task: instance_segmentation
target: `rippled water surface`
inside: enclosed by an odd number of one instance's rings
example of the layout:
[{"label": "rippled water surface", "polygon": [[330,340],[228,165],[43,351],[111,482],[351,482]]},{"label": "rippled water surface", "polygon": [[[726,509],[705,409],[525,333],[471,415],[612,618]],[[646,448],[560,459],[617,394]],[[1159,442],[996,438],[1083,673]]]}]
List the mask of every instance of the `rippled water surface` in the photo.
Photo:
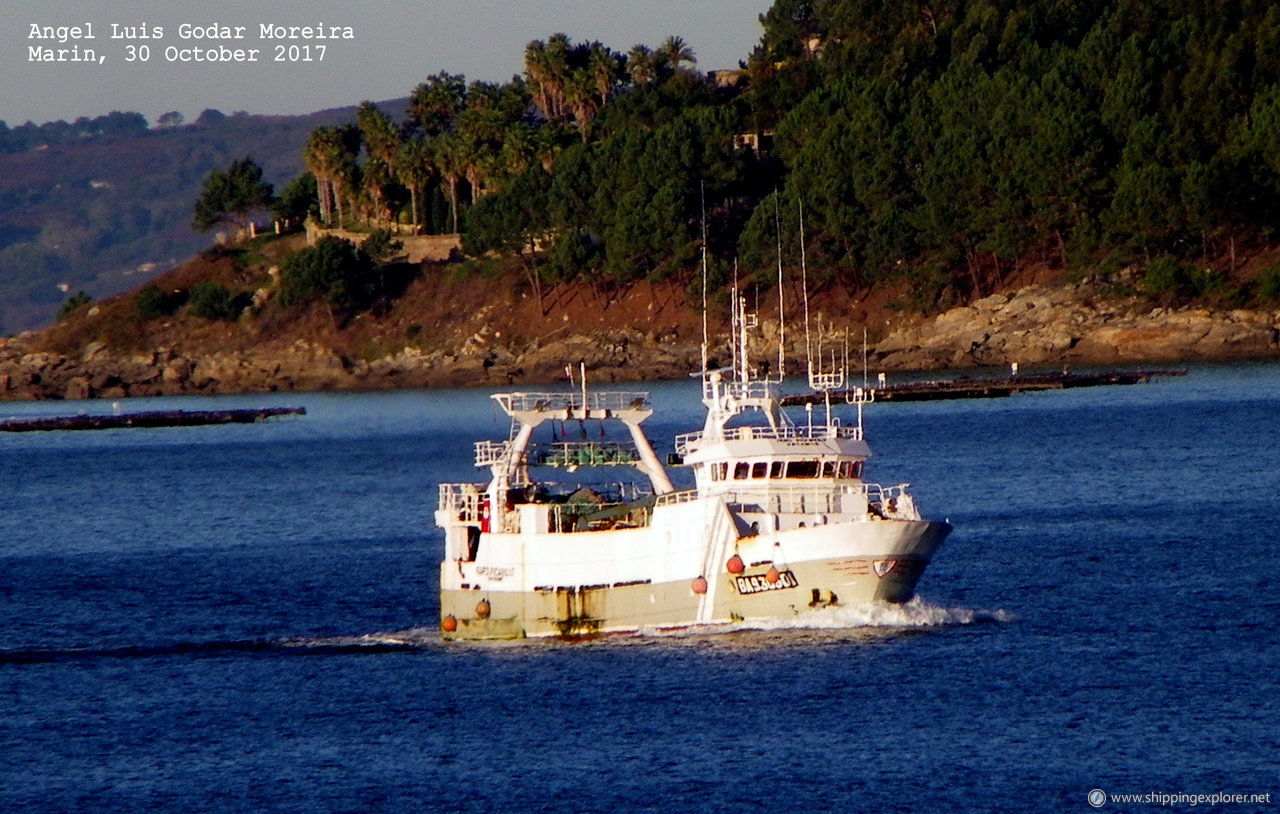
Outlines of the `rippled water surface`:
[{"label": "rippled water surface", "polygon": [[[248,426],[0,435],[0,808],[15,811],[627,811],[865,811],[1088,810],[1086,792],[1271,793],[1280,804],[1280,648],[1275,630],[1280,619],[1280,364],[1193,367],[1188,376],[1143,385],[1027,395],[1005,400],[874,405],[868,409],[869,479],[912,482],[923,511],[957,526],[906,608],[838,608],[799,627],[793,619],[717,635],[658,635],[598,642],[443,645],[436,636],[439,535],[431,525],[437,482],[472,479],[472,441],[506,436],[507,422],[482,390],[137,401],[123,409],[304,404],[308,416]],[[647,426],[663,454],[674,434],[701,426],[695,383],[649,385],[659,412]],[[109,404],[0,405],[0,414],[26,415],[112,409]]]}]

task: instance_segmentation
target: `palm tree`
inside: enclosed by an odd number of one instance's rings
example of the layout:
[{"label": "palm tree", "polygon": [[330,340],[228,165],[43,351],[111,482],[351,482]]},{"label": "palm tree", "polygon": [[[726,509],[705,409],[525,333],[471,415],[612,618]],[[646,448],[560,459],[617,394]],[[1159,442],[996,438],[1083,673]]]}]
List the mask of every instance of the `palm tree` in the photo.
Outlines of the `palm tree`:
[{"label": "palm tree", "polygon": [[344,196],[351,199],[360,188],[360,170],[355,160],[361,148],[361,134],[358,128],[350,126],[330,128],[324,143],[324,159],[326,166],[326,174],[329,180],[337,210],[339,229],[345,228],[343,201]]},{"label": "palm tree", "polygon": [[696,55],[690,46],[679,36],[673,35],[667,37],[657,49],[657,53],[673,71],[679,71],[685,62],[696,64]]},{"label": "palm tree", "polygon": [[607,103],[617,82],[620,71],[620,59],[618,55],[599,43],[593,43],[590,47],[587,69],[595,83],[595,87],[602,104]]},{"label": "palm tree", "polygon": [[546,82],[548,87],[552,118],[559,118],[565,115],[565,85],[570,75],[572,45],[568,36],[562,33],[555,33],[548,39],[546,51]]},{"label": "palm tree", "polygon": [[652,80],[656,74],[656,56],[648,46],[641,44],[635,44],[627,54],[626,70],[634,84],[645,84]]},{"label": "palm tree", "polygon": [[531,148],[533,156],[537,158],[543,169],[549,173],[554,165],[555,159],[561,149],[561,145],[559,141],[559,133],[564,126],[548,125],[533,129]]},{"label": "palm tree", "polygon": [[317,196],[321,221],[327,224],[331,218],[330,187],[326,173],[324,141],[326,128],[317,128],[310,136],[304,148],[304,162],[307,169],[316,178]]},{"label": "palm tree", "polygon": [[549,119],[551,115],[551,106],[548,79],[549,71],[546,43],[541,40],[533,40],[526,47],[524,60],[526,81],[534,97],[535,106],[544,119]]},{"label": "palm tree", "polygon": [[404,143],[401,148],[396,166],[399,179],[410,191],[411,198],[412,220],[415,235],[419,230],[420,224],[419,219],[418,194],[431,180],[435,171],[432,161],[432,151],[425,139],[415,138]]},{"label": "palm tree", "polygon": [[336,208],[340,228],[343,224],[342,192],[350,188],[354,161],[350,148],[352,139],[349,133],[338,127],[319,127],[313,132],[304,150],[304,160],[317,181],[317,195],[320,205],[322,221],[329,223]]},{"label": "palm tree", "polygon": [[451,206],[453,233],[458,233],[458,201],[457,186],[466,171],[467,159],[462,139],[455,133],[443,133],[432,140],[431,145],[434,164],[448,188]]},{"label": "palm tree", "polygon": [[579,69],[571,74],[565,84],[565,100],[572,112],[577,126],[585,143],[588,138],[589,124],[599,107],[594,79],[587,69]]},{"label": "palm tree", "polygon": [[383,161],[394,171],[396,161],[401,144],[401,137],[398,130],[388,117],[384,114],[370,101],[360,103],[356,116],[357,125],[362,133],[364,143],[369,155]]},{"label": "palm tree", "polygon": [[361,187],[361,176],[360,169],[352,159],[344,152],[338,155],[334,160],[334,169],[331,178],[331,182],[337,207],[338,221],[338,229],[345,229],[343,202],[344,196],[350,201],[355,198],[356,193]]},{"label": "palm tree", "polygon": [[463,174],[470,187],[472,204],[483,195],[483,183],[484,177],[492,166],[492,157],[497,153],[496,149],[491,149],[490,145],[473,132],[460,131],[457,135],[461,150],[459,158],[463,169]]},{"label": "palm tree", "polygon": [[386,216],[388,220],[392,219],[393,214],[388,203],[389,199],[388,192],[395,178],[392,167],[381,158],[375,155],[369,157],[362,170],[363,188],[373,212],[373,218]]},{"label": "palm tree", "polygon": [[371,102],[361,102],[355,117],[368,155],[364,170],[364,189],[378,216],[385,213],[390,218],[392,214],[387,203],[389,189],[397,178],[397,164],[401,142],[400,133],[391,120]]}]

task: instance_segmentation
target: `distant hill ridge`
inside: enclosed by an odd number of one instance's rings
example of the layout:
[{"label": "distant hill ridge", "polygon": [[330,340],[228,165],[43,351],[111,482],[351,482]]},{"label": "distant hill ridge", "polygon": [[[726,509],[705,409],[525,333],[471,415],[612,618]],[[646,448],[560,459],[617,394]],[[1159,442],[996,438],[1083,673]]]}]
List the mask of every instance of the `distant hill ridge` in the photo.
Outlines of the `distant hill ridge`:
[{"label": "distant hill ridge", "polygon": [[[99,118],[12,127],[0,121],[0,334],[12,334],[50,322],[67,294],[82,290],[99,299],[134,287],[207,246],[211,236],[191,230],[192,206],[205,176],[248,153],[263,168],[266,179],[278,188],[303,171],[302,148],[314,128],[350,122],[356,109],[354,105],[297,116],[204,113],[192,124],[149,127],[142,114],[114,112]],[[403,110],[408,103],[403,99],[377,103],[391,114]]]}]

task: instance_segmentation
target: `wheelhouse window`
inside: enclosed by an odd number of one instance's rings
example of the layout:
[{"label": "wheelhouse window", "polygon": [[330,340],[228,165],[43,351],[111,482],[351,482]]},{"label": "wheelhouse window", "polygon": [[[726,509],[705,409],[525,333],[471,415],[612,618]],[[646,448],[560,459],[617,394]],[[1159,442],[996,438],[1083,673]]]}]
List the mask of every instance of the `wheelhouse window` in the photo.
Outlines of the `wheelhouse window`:
[{"label": "wheelhouse window", "polygon": [[786,474],[788,478],[794,479],[809,478],[817,478],[819,470],[819,461],[789,461],[787,467]]},{"label": "wheelhouse window", "polygon": [[732,463],[732,470],[729,462],[719,462],[709,465],[711,481],[781,479],[859,479],[862,475],[863,461],[833,461],[803,460],[799,461],[738,461]]}]

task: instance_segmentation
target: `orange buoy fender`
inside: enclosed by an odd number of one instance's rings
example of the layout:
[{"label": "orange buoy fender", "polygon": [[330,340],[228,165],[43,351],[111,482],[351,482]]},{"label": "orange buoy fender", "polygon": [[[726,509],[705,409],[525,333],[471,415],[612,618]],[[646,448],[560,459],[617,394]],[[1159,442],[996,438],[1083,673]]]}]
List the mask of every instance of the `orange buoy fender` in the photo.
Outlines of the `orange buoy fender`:
[{"label": "orange buoy fender", "polygon": [[447,633],[452,633],[457,630],[458,624],[456,617],[450,614],[441,619],[441,630]]},{"label": "orange buoy fender", "polygon": [[766,581],[771,584],[777,583],[780,578],[780,573],[776,567],[772,565],[771,566],[765,576]]},{"label": "orange buoy fender", "polygon": [[691,582],[691,589],[694,594],[701,595],[705,594],[708,589],[708,583],[704,576],[699,576]]},{"label": "orange buoy fender", "polygon": [[481,619],[485,619],[489,617],[491,610],[491,605],[487,599],[482,599],[477,604],[475,608],[476,616]]},{"label": "orange buoy fender", "polygon": [[736,553],[726,562],[726,568],[729,573],[734,574],[739,574],[743,573],[745,569],[745,565],[741,557]]}]

